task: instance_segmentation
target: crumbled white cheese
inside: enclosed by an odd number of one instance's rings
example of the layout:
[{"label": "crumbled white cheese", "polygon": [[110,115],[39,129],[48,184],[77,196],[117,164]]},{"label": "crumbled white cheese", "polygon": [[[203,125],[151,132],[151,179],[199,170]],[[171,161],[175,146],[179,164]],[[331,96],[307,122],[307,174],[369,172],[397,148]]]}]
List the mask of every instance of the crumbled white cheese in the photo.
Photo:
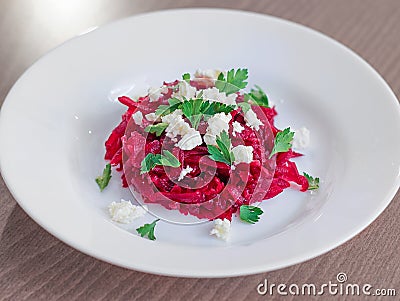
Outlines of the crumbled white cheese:
[{"label": "crumbled white cheese", "polygon": [[209,145],[216,145],[216,136],[220,135],[221,132],[224,131],[228,132],[229,128],[229,122],[232,118],[230,114],[220,113],[218,113],[214,115],[208,120],[208,126],[206,132],[204,136],[204,142]]},{"label": "crumbled white cheese", "polygon": [[[166,136],[172,139],[172,141],[177,142],[176,146],[183,150],[190,150],[203,143],[200,133],[193,128],[191,128],[189,124],[184,121],[182,111],[178,109],[173,112],[172,113],[162,117],[162,122],[169,124],[166,130]],[[180,141],[176,140],[177,135],[182,136]]]},{"label": "crumbled white cheese", "polygon": [[229,237],[230,228],[231,226],[231,222],[227,219],[218,219],[214,220],[214,228],[210,231],[210,235],[215,235],[216,237],[221,239],[227,241]]},{"label": "crumbled white cheese", "polygon": [[211,69],[203,70],[197,69],[194,75],[197,78],[206,78],[217,79],[221,71],[216,69]]},{"label": "crumbled white cheese", "polygon": [[310,142],[310,132],[306,127],[302,127],[301,129],[295,130],[295,132],[293,140],[292,147],[296,149],[303,149],[308,147]]},{"label": "crumbled white cheese", "polygon": [[143,119],[143,115],[141,111],[139,111],[135,112],[132,116],[133,121],[134,119],[135,124],[140,125],[142,124]]},{"label": "crumbled white cheese", "polygon": [[178,91],[174,92],[172,95],[172,97],[179,98],[177,99],[183,100],[183,98],[189,99],[190,98],[194,98],[196,94],[196,88],[190,85],[187,81],[183,80],[184,81],[179,82],[177,86],[178,86]]},{"label": "crumbled white cheese", "polygon": [[202,98],[210,101],[211,102],[218,102],[223,103],[229,105],[236,105],[236,102],[237,94],[233,93],[227,96],[225,92],[219,92],[219,90],[215,87],[197,91],[197,95],[202,92]]},{"label": "crumbled white cheese", "polygon": [[204,89],[197,91],[196,96],[200,96],[201,93],[203,98],[203,99],[212,100],[210,101],[215,101],[218,95],[219,91],[216,87],[214,87],[210,88]]},{"label": "crumbled white cheese", "polygon": [[148,89],[149,99],[150,97],[150,102],[153,102],[158,100],[164,94],[168,93],[168,87],[164,86],[160,87],[162,88],[155,87],[151,87]]},{"label": "crumbled white cheese", "polygon": [[253,110],[249,109],[244,115],[244,118],[246,122],[247,125],[252,128],[256,130],[259,130],[259,127],[263,124],[258,118],[256,114]]},{"label": "crumbled white cheese", "polygon": [[192,171],[193,171],[193,168],[189,166],[186,166],[188,167],[182,169],[180,174],[177,180],[179,181],[183,180],[184,177]]},{"label": "crumbled white cheese", "polygon": [[205,133],[203,137],[204,141],[207,145],[216,145],[216,136],[211,134]]},{"label": "crumbled white cheese", "polygon": [[192,128],[190,128],[188,132],[182,136],[181,140],[176,144],[176,146],[183,150],[190,150],[202,144],[203,143],[202,138],[199,131],[196,130]]},{"label": "crumbled white cheese", "polygon": [[244,128],[239,122],[235,121],[232,124],[233,129],[232,133],[234,137],[235,136],[236,138],[236,133],[241,133],[244,129]]},{"label": "crumbled white cheese", "polygon": [[153,122],[161,120],[159,116],[158,116],[154,113],[148,113],[150,114],[146,114],[145,116],[148,121]]},{"label": "crumbled white cheese", "polygon": [[235,159],[235,164],[244,163],[249,163],[253,161],[253,147],[251,146],[239,145],[232,148],[232,149]]},{"label": "crumbled white cheese", "polygon": [[140,206],[132,205],[132,203],[123,199],[121,199],[121,201],[117,203],[118,202],[112,202],[108,207],[109,213],[111,217],[112,220],[121,223],[127,224],[133,221],[133,220],[143,216],[147,211],[147,206]]},{"label": "crumbled white cheese", "polygon": [[187,122],[185,122],[182,116],[183,115],[182,111],[178,109],[179,110],[176,110],[170,114],[166,115],[161,118],[163,122],[168,124],[168,126],[165,131],[166,131],[166,136],[170,138],[174,138],[178,135],[179,135],[183,136],[189,132],[191,128]]}]

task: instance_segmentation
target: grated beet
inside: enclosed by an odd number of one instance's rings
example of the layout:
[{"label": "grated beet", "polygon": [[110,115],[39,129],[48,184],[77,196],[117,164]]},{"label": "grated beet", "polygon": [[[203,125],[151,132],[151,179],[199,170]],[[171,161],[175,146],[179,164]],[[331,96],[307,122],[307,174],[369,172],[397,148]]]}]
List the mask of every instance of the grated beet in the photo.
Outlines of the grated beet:
[{"label": "grated beet", "polygon": [[[140,131],[138,126],[133,125],[127,132],[128,123],[134,111],[139,110],[145,114],[152,112],[161,104],[165,104],[172,93],[172,87],[176,85],[178,81],[170,83],[163,83],[169,88],[168,93],[155,102],[150,102],[149,97],[142,97],[136,102],[125,95],[117,99],[129,109],[122,116],[120,124],[114,129],[105,143],[106,152],[105,158],[120,171],[124,168],[121,176],[123,188],[131,185],[139,192],[143,192],[144,201],[150,203],[157,203],[171,210],[178,210],[183,214],[189,214],[206,219],[226,218],[231,220],[232,216],[242,204],[251,204],[254,195],[261,195],[265,199],[273,198],[294,183],[298,185],[300,190],[304,191],[308,189],[308,182],[306,178],[299,174],[295,163],[291,159],[303,155],[290,150],[276,155],[276,168],[268,160],[263,167],[262,159],[266,151],[253,130],[246,125],[240,108],[231,112],[232,118],[231,123],[236,120],[245,128],[236,138],[232,136],[232,143],[239,138],[244,144],[253,147],[253,162],[246,164],[242,163],[237,165],[234,171],[226,164],[209,159],[207,148],[204,144],[188,151],[183,151],[174,147],[173,152],[181,163],[181,168],[165,168],[161,166],[155,166],[148,174],[140,175],[140,164],[147,153],[160,154],[165,145],[173,146],[172,142],[166,140],[164,134],[160,137]],[[277,114],[275,108],[260,107],[269,124],[273,137],[280,131],[274,126],[274,119]],[[179,177],[180,169],[189,166],[193,169],[184,180],[178,183],[170,179]],[[206,185],[197,189],[190,189],[185,183],[196,177],[196,181],[200,183],[202,175]],[[204,124],[200,124],[199,130],[205,131]],[[207,86],[208,82],[202,82],[200,86]],[[238,94],[238,100],[243,99],[242,95]],[[261,183],[262,178],[268,179]],[[272,166],[276,169],[271,172]]]}]

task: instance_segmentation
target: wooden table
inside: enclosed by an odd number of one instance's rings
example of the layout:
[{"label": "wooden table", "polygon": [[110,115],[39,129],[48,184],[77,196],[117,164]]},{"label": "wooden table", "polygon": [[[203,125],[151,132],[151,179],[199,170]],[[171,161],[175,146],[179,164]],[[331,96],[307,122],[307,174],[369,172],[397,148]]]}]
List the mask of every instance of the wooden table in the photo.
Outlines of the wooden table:
[{"label": "wooden table", "polygon": [[[66,245],[48,233],[29,218],[13,199],[2,180],[0,180],[0,300],[191,300],[251,300],[255,299],[277,300],[280,296],[258,296],[256,286],[266,278],[272,283],[310,283],[321,284],[335,279],[338,272],[344,272],[352,282],[363,284],[368,283],[376,287],[397,289],[397,297],[381,298],[387,300],[399,300],[400,290],[400,197],[399,193],[380,217],[358,236],[334,250],[307,262],[273,272],[250,276],[225,279],[187,279],[157,276],[123,269],[94,259]],[[40,0],[2,0],[0,6],[0,100],[3,101],[8,91],[23,71],[48,50],[90,27],[100,25],[115,19],[149,11],[181,7],[222,7],[248,10],[273,15],[295,21],[320,31],[348,46],[369,62],[385,78],[396,94],[400,96],[400,0],[239,0],[235,1],[157,0],[138,1],[130,0],[66,0],[62,1]],[[314,300],[318,297],[281,296],[282,300]],[[352,297],[345,300],[368,300],[360,297]],[[321,297],[337,301],[339,297],[325,296]]]}]

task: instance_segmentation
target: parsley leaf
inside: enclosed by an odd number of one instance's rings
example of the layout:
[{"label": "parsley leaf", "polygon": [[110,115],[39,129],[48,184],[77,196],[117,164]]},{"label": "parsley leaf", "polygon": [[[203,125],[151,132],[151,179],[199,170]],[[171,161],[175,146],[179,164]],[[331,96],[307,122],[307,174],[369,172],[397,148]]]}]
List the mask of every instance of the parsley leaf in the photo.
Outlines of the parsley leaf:
[{"label": "parsley leaf", "polygon": [[178,109],[182,109],[183,114],[188,118],[192,125],[196,129],[203,116],[201,115],[213,115],[219,113],[229,113],[235,109],[235,105],[227,105],[222,103],[216,102],[211,102],[207,100],[202,99],[199,94],[198,98],[190,99],[186,99],[182,102],[176,98],[172,98],[168,100],[169,104],[167,105],[161,105],[156,109],[155,114],[158,116],[164,116],[169,114]]},{"label": "parsley leaf", "polygon": [[222,103],[216,102],[211,102],[207,100],[200,98],[190,99],[185,101],[181,103],[180,109],[182,109],[183,114],[188,118],[191,123],[193,128],[197,129],[200,122],[203,117],[206,118],[215,114],[219,113],[223,113],[227,114],[235,109],[235,105],[227,105]]},{"label": "parsley leaf", "polygon": [[308,190],[315,190],[319,188],[319,181],[320,179],[318,177],[314,178],[306,173],[304,171],[303,174],[306,178],[309,184]]},{"label": "parsley leaf", "polygon": [[160,105],[155,111],[156,116],[163,116],[169,114],[169,110],[170,106],[168,105]]},{"label": "parsley leaf", "polygon": [[261,213],[262,214],[263,214],[263,210],[260,208],[255,206],[247,205],[241,205],[240,208],[240,219],[248,223],[254,224],[259,221]]},{"label": "parsley leaf", "polygon": [[188,118],[191,123],[193,128],[197,129],[198,126],[201,120],[203,114],[202,110],[204,106],[205,102],[203,102],[203,99],[189,99],[191,100],[186,100],[182,103],[181,108],[184,115]]},{"label": "parsley leaf", "polygon": [[218,162],[222,162],[227,164],[230,165],[230,160],[227,160],[221,152],[216,146],[212,145],[207,145],[208,151],[210,154],[209,158],[210,157],[213,160]]},{"label": "parsley leaf", "polygon": [[186,73],[182,75],[182,79],[186,81],[190,81],[190,74],[188,73]]},{"label": "parsley leaf", "polygon": [[181,165],[179,160],[169,151],[168,150],[164,150],[159,160],[159,164],[156,165],[160,165],[174,167],[178,167]]},{"label": "parsley leaf", "polygon": [[174,167],[179,167],[180,163],[178,159],[170,152],[168,150],[164,150],[163,155],[159,154],[148,153],[141,163],[141,167],[140,174],[143,174],[148,172],[156,166],[158,165]]},{"label": "parsley leaf", "polygon": [[144,225],[136,229],[137,233],[140,234],[141,237],[147,236],[149,240],[156,240],[156,238],[154,234],[156,223],[161,219],[157,219],[152,222],[153,223],[148,224],[144,224]]},{"label": "parsley leaf", "polygon": [[143,174],[148,172],[153,168],[156,166],[160,159],[161,155],[159,154],[148,153],[141,163],[141,167],[140,174]]},{"label": "parsley leaf", "polygon": [[238,105],[242,110],[245,114],[246,113],[251,109],[251,105],[249,103],[245,102],[240,102],[242,103],[238,103]]},{"label": "parsley leaf", "polygon": [[232,148],[231,141],[231,140],[227,132],[226,131],[222,131],[224,132],[221,132],[220,136],[216,138],[216,142],[218,146],[225,158],[229,159],[231,162],[232,164],[234,158],[233,157],[233,152],[231,152],[231,146]]},{"label": "parsley leaf", "polygon": [[275,139],[273,148],[269,157],[269,160],[275,154],[280,152],[284,152],[288,151],[291,147],[292,145],[292,141],[294,136],[294,132],[291,132],[289,127],[282,131],[277,133]]},{"label": "parsley leaf", "polygon": [[242,89],[246,87],[247,86],[247,82],[244,81],[248,79],[248,70],[246,69],[242,69],[238,68],[235,74],[234,68],[233,70],[228,71],[227,76],[227,82],[228,82]]},{"label": "parsley leaf", "polygon": [[97,177],[95,180],[98,185],[100,189],[100,191],[103,191],[107,186],[112,176],[111,175],[111,164],[107,164],[104,169],[102,175]]},{"label": "parsley leaf", "polygon": [[163,122],[147,126],[144,130],[147,132],[156,134],[157,137],[161,135],[164,130],[168,127],[168,124],[166,123],[161,123]]},{"label": "parsley leaf", "polygon": [[247,94],[245,94],[245,99],[247,100],[251,100],[256,104],[260,106],[269,107],[269,103],[268,98],[265,92],[259,86],[255,85],[255,88],[257,89],[251,89],[251,92]]},{"label": "parsley leaf", "polygon": [[168,102],[170,106],[176,106],[182,102],[178,99],[176,98],[171,98],[167,100],[169,101]]},{"label": "parsley leaf", "polygon": [[224,75],[221,71],[215,84],[215,85],[218,89],[221,92],[225,92],[226,94],[230,94],[238,92],[241,89],[246,88],[247,84],[246,80],[248,79],[248,70],[246,69],[240,69],[240,68],[235,71],[234,68],[227,72],[227,75],[226,80]]},{"label": "parsley leaf", "polygon": [[205,102],[209,105],[208,106],[204,105],[204,106],[202,109],[202,113],[205,115],[213,115],[219,113],[223,113],[227,114],[234,110],[236,106],[232,105],[227,105],[223,103],[217,102],[211,102],[207,101]]},{"label": "parsley leaf", "polygon": [[156,109],[155,114],[158,116],[163,116],[167,115],[171,113],[180,107],[181,103],[182,102],[178,99],[176,98],[170,98],[168,101],[169,105],[161,105]]},{"label": "parsley leaf", "polygon": [[231,140],[227,132],[223,131],[220,135],[216,137],[216,142],[219,148],[215,146],[211,145],[207,145],[208,151],[210,154],[210,158],[215,161],[225,163],[231,166],[234,161],[235,160],[233,152],[231,150],[232,146],[231,144]]}]

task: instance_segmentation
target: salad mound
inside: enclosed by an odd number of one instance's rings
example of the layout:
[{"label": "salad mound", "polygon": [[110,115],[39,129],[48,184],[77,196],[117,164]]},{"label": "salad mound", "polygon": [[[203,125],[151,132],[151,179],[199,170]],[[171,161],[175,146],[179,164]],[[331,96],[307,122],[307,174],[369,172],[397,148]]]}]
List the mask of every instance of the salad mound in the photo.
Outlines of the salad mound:
[{"label": "salad mound", "polygon": [[[248,69],[233,69],[227,72],[211,71],[195,73],[194,77],[187,73],[182,76],[182,80],[166,82],[158,89],[151,88],[147,95],[133,99],[127,96],[118,97],[119,102],[127,107],[121,121],[114,129],[105,143],[106,152],[105,159],[109,162],[102,176],[95,180],[103,190],[110,179],[111,166],[121,173],[122,187],[128,187],[146,203],[158,204],[170,210],[176,210],[185,215],[189,214],[202,219],[214,220],[217,224],[211,233],[225,239],[227,228],[235,213],[239,213],[239,218],[248,223],[256,223],[263,211],[254,204],[274,197],[291,187],[302,192],[318,188],[319,180],[306,174],[300,174],[295,163],[291,159],[303,155],[291,149],[295,133],[288,128],[280,130],[273,124],[277,111],[262,88],[256,86],[248,92],[242,91],[247,85]],[[153,238],[156,221],[137,229],[139,234]]]}]

